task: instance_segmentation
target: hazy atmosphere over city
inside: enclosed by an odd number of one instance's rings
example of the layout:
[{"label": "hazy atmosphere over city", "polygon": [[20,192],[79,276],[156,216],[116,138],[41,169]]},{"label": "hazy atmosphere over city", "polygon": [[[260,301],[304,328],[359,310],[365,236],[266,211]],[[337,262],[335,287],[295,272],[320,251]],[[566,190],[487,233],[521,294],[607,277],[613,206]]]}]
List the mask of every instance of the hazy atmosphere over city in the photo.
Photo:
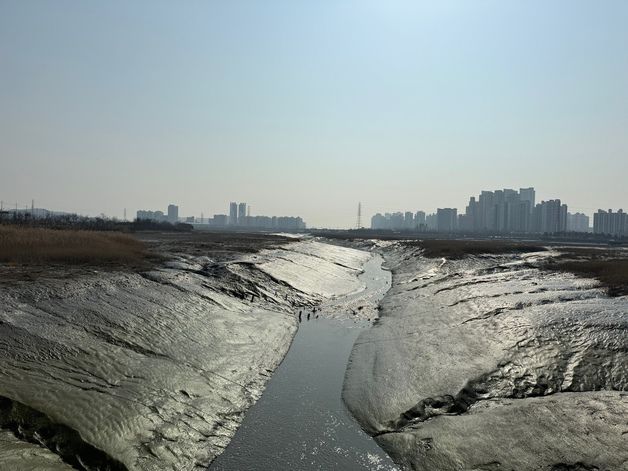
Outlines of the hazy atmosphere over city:
[{"label": "hazy atmosphere over city", "polygon": [[184,215],[226,213],[228,201],[248,201],[253,214],[301,215],[312,227],[353,227],[358,200],[367,218],[377,212],[461,207],[481,189],[536,187],[537,200],[559,198],[572,210],[587,213],[628,204],[624,182],[628,166],[628,3],[621,1],[474,1],[283,1],[175,2],[167,1],[105,2],[0,0],[0,196],[6,205],[37,206],[86,214],[115,216],[178,202]]}]

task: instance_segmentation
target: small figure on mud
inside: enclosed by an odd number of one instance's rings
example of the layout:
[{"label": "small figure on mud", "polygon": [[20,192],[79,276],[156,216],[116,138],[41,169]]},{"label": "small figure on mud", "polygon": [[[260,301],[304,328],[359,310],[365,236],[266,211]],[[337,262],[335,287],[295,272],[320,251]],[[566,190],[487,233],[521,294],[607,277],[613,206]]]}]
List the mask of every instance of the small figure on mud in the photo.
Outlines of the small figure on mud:
[{"label": "small figure on mud", "polygon": [[308,322],[310,319],[310,313],[308,313],[307,318]]},{"label": "small figure on mud", "polygon": [[299,323],[303,322],[302,321],[302,311],[299,311]]}]

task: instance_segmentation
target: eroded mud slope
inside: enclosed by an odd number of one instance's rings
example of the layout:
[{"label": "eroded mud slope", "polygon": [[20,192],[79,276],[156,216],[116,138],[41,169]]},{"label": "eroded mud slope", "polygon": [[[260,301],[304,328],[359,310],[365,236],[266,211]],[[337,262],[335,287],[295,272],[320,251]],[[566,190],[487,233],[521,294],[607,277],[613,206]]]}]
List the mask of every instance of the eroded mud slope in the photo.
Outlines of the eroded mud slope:
[{"label": "eroded mud slope", "polygon": [[380,321],[356,341],[345,385],[345,401],[363,426],[407,470],[628,470],[628,297],[609,298],[596,282],[559,272],[540,271],[541,258],[554,256],[552,252],[497,256],[476,256],[454,261],[425,259],[419,249],[396,243],[382,250],[393,272],[393,286],[381,304]]},{"label": "eroded mud slope", "polygon": [[65,468],[150,470],[165,469],[203,469],[224,449],[237,428],[244,412],[260,395],[269,376],[286,353],[296,328],[294,308],[317,304],[327,298],[360,289],[357,276],[368,256],[362,252],[305,240],[220,262],[208,257],[182,254],[159,269],[146,273],[95,273],[78,278],[48,277],[36,282],[0,283],[0,426],[4,429],[0,447],[0,469]]}]

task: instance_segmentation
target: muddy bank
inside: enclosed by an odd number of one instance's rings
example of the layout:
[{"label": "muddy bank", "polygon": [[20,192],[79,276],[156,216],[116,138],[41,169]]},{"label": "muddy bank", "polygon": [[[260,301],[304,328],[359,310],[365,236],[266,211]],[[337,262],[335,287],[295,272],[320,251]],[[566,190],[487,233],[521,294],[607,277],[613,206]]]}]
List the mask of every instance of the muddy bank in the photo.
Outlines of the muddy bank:
[{"label": "muddy bank", "polygon": [[541,270],[548,258],[558,255],[553,251],[490,256],[474,255],[455,260],[424,258],[420,248],[391,242],[381,249],[393,273],[393,286],[381,304],[379,323],[356,340],[345,386],[345,402],[364,427],[405,469],[428,470],[468,469],[487,470],[628,469],[628,397],[623,391],[628,390],[628,297],[610,298],[599,282],[565,273]]},{"label": "muddy bank", "polygon": [[304,309],[298,331],[288,353],[268,384],[261,398],[247,413],[241,426],[224,452],[211,465],[210,471],[246,470],[251,471],[311,471],[315,470],[370,471],[397,471],[389,456],[365,433],[347,411],[341,396],[348,358],[355,340],[361,331],[371,326],[367,316],[373,316],[380,299],[390,286],[390,272],[381,269],[382,258],[375,254],[363,266],[359,279],[364,285],[360,290],[325,302],[313,312]]},{"label": "muddy bank", "polygon": [[84,269],[69,276],[41,276],[34,282],[15,280],[0,285],[0,425],[4,430],[0,446],[0,467],[11,462],[11,469],[33,469],[48,460],[57,468],[70,465],[90,469],[203,469],[225,448],[242,419],[244,412],[258,399],[270,375],[285,355],[296,329],[295,307],[317,305],[325,299],[353,292],[361,287],[357,277],[368,254],[309,241],[286,243],[275,240],[245,253],[221,240],[220,250],[204,252],[196,243],[189,243],[195,249],[182,251],[179,241],[161,241],[156,234],[149,243],[168,246],[166,261],[147,272]]}]

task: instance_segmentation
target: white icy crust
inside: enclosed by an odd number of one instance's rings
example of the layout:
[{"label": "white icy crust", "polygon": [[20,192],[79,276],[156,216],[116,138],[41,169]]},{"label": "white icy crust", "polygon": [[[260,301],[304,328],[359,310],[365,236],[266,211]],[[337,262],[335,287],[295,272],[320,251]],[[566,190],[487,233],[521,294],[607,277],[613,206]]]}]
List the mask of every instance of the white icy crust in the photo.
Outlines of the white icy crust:
[{"label": "white icy crust", "polygon": [[393,272],[393,286],[380,305],[380,321],[357,339],[345,381],[344,400],[360,422],[399,463],[412,470],[611,470],[628,469],[628,395],[620,391],[628,391],[628,297],[609,298],[595,281],[563,273],[540,271],[538,262],[553,253],[473,257],[455,261],[425,259],[417,249],[397,244],[382,249]]},{"label": "white icy crust", "polygon": [[[176,470],[203,469],[224,449],[242,419],[242,414],[258,399],[269,376],[286,354],[296,328],[294,305],[316,305],[328,298],[358,289],[357,276],[369,254],[311,241],[292,243],[282,248],[244,257],[240,260],[218,264],[207,258],[182,257],[144,275],[128,273],[100,273],[73,279],[60,279],[0,286],[0,394],[6,404],[20,403],[77,432],[82,440],[133,470],[171,469]],[[2,456],[14,456],[0,444],[0,469]],[[18,419],[28,421],[27,413]]]}]

